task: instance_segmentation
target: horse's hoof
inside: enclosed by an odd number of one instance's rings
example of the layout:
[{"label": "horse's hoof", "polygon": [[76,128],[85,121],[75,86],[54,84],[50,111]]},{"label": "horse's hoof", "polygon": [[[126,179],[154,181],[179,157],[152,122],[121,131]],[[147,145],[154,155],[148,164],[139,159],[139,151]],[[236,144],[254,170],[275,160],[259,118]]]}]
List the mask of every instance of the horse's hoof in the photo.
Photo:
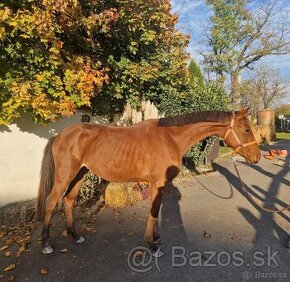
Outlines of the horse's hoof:
[{"label": "horse's hoof", "polygon": [[162,239],[160,237],[153,242],[157,245],[159,245],[164,243]]},{"label": "horse's hoof", "polygon": [[46,255],[49,254],[53,253],[54,251],[54,250],[47,242],[43,248],[42,247],[41,253]]},{"label": "horse's hoof", "polygon": [[152,256],[157,258],[161,257],[164,253],[161,251],[161,247],[158,247],[158,249],[154,251],[152,251]]},{"label": "horse's hoof", "polygon": [[75,243],[80,244],[84,242],[85,240],[85,238],[81,236],[79,236],[79,237],[75,242]]}]

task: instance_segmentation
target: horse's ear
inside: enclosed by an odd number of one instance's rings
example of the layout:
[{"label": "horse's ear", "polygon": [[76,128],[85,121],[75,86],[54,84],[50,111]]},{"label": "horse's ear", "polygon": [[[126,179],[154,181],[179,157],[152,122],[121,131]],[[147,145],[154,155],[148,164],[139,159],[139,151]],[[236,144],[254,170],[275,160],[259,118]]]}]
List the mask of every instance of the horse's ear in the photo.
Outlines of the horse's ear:
[{"label": "horse's ear", "polygon": [[241,109],[238,113],[238,115],[242,117],[246,116],[250,108],[251,107],[249,107]]}]

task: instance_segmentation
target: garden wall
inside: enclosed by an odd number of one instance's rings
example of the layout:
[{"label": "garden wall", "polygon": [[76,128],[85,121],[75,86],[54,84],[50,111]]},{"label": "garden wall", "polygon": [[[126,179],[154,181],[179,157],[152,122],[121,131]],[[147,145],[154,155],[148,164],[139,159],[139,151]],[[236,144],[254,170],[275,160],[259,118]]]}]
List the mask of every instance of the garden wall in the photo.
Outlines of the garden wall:
[{"label": "garden wall", "polygon": [[[31,199],[37,196],[38,185],[40,173],[40,168],[43,154],[43,150],[50,137],[56,134],[66,127],[74,123],[81,122],[81,116],[86,112],[82,111],[79,111],[72,117],[61,120],[55,123],[52,123],[45,127],[34,124],[29,116],[24,114],[13,124],[9,126],[0,126],[0,207],[10,203]],[[104,118],[91,116],[91,123],[105,123],[108,121]]]}]

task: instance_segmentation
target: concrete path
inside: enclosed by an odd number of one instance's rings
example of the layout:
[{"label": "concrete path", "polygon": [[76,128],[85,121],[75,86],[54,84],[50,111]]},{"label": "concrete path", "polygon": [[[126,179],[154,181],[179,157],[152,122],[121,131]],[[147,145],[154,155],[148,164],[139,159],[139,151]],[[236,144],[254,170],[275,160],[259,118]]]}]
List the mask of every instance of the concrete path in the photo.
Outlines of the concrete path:
[{"label": "concrete path", "polygon": [[[108,208],[90,219],[83,218],[80,210],[75,214],[78,228],[86,238],[85,244],[75,245],[69,237],[61,236],[65,228],[64,215],[58,214],[54,217],[51,236],[56,251],[52,255],[46,256],[40,254],[39,240],[41,229],[37,224],[31,235],[31,243],[20,257],[15,256],[19,246],[6,240],[14,234],[0,238],[0,248],[9,245],[5,250],[0,251],[0,280],[15,279],[15,281],[290,281],[290,251],[284,247],[290,233],[289,211],[278,214],[268,213],[252,205],[236,177],[231,159],[218,159],[215,165],[215,171],[207,176],[200,176],[175,181],[173,186],[165,192],[159,223],[159,229],[164,243],[162,247],[164,254],[161,258],[154,258],[147,254],[147,250],[143,242],[143,233],[145,229],[145,221],[148,211],[149,200],[143,201],[133,207],[115,210]],[[239,167],[243,180],[251,189],[253,195],[264,202],[267,207],[283,207],[290,202],[290,157],[285,161],[279,160],[269,161],[262,159],[259,164],[251,166],[239,162]],[[290,147],[290,141],[271,146],[277,148]],[[7,272],[2,270],[10,264],[15,264],[15,269]],[[13,254],[8,257],[3,256],[10,250]]]}]

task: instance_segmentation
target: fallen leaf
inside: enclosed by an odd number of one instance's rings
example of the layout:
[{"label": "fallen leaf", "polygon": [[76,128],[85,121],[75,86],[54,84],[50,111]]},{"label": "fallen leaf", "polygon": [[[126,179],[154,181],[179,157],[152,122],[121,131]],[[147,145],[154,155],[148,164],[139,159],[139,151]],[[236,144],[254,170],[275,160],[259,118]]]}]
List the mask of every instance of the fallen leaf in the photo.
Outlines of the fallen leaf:
[{"label": "fallen leaf", "polygon": [[31,242],[31,236],[29,235],[27,235],[16,242],[21,243],[25,242],[26,244],[30,244]]},{"label": "fallen leaf", "polygon": [[16,256],[16,257],[20,257],[25,251],[26,250],[25,245],[26,244],[22,244],[18,250]]},{"label": "fallen leaf", "polygon": [[10,271],[16,268],[16,264],[11,264],[9,265],[3,270],[7,272],[8,271]]},{"label": "fallen leaf", "polygon": [[47,275],[48,273],[48,269],[46,268],[41,268],[40,273],[42,275]]},{"label": "fallen leaf", "polygon": [[114,217],[116,218],[121,215],[121,212],[117,210],[114,209],[113,212],[114,210]]},{"label": "fallen leaf", "polygon": [[67,250],[69,249],[65,248],[59,251],[62,253],[65,253],[69,251]]},{"label": "fallen leaf", "polygon": [[134,236],[135,234],[135,232],[131,231],[132,232],[128,232],[127,235],[130,236]]},{"label": "fallen leaf", "polygon": [[138,220],[145,221],[146,220],[145,217],[139,217]]},{"label": "fallen leaf", "polygon": [[19,236],[14,236],[14,237],[4,240],[4,241],[7,245],[11,245],[12,244],[22,238]]},{"label": "fallen leaf", "polygon": [[0,274],[0,278],[3,278],[4,277],[3,273],[1,276]]},{"label": "fallen leaf", "polygon": [[11,282],[16,281],[14,276],[12,275],[8,277],[7,280],[7,281]]},{"label": "fallen leaf", "polygon": [[0,251],[1,251],[5,250],[9,247],[6,245],[2,247],[1,246]]},{"label": "fallen leaf", "polygon": [[67,230],[65,230],[61,233],[61,237],[67,237],[68,235]]},{"label": "fallen leaf", "polygon": [[209,234],[204,230],[204,236],[203,234],[204,238],[208,239],[212,236]]},{"label": "fallen leaf", "polygon": [[94,227],[90,227],[86,226],[85,229],[85,231],[89,232],[96,233],[96,231]]},{"label": "fallen leaf", "polygon": [[7,235],[7,232],[1,231],[0,232],[0,238],[5,237],[3,236]]},{"label": "fallen leaf", "polygon": [[6,251],[4,254],[5,257],[9,257],[12,256],[12,252],[10,251]]}]

